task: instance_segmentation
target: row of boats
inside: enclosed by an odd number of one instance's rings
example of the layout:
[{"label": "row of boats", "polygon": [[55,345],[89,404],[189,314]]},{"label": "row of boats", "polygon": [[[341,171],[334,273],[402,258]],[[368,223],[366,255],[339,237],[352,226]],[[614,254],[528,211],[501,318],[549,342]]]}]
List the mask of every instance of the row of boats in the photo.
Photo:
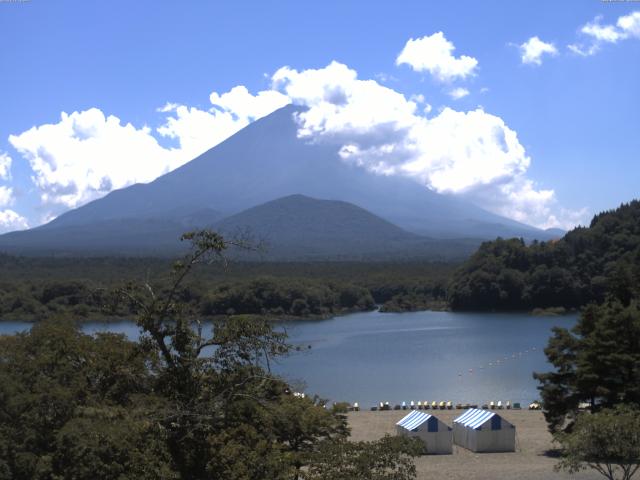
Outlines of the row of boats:
[{"label": "row of boats", "polygon": [[[522,410],[520,402],[514,402],[513,404],[509,401],[504,402],[500,401],[496,402],[492,401],[487,404],[482,405],[465,403],[458,403],[453,405],[451,401],[434,401],[430,402],[426,401],[420,401],[416,402],[412,401],[408,403],[403,401],[401,404],[396,404],[392,406],[389,402],[381,402],[376,406],[371,407],[371,411],[400,410],[450,410],[454,409],[459,410],[472,408],[477,409],[479,408],[487,410],[498,410],[507,409]],[[540,410],[541,406],[539,402],[533,402],[527,406],[529,410]],[[357,402],[351,406],[350,410],[355,411],[361,410]]]},{"label": "row of boats", "polygon": [[[371,406],[371,411],[402,410],[450,410],[454,409],[459,410],[476,409],[480,408],[485,410],[506,409],[522,410],[521,403],[506,401],[503,405],[503,401],[491,401],[487,404],[482,405],[466,403],[458,403],[454,406],[451,401],[434,401],[430,402],[426,401],[418,401],[417,403],[413,401],[408,403],[404,401],[400,404],[396,404],[392,407],[389,402],[381,402],[376,406]],[[542,406],[537,400],[528,405],[528,410],[541,410]],[[350,411],[360,411],[359,403],[355,402],[347,408]],[[293,392],[293,396],[303,398],[305,398],[305,393],[299,392]],[[586,408],[590,406],[589,404],[581,404],[580,408]]]}]

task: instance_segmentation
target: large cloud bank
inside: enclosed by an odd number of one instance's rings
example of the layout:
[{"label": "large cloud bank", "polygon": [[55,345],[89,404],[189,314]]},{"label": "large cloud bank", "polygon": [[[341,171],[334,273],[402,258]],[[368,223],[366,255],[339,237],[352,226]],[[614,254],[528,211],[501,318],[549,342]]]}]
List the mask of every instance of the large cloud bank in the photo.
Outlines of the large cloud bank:
[{"label": "large cloud bank", "polygon": [[446,107],[433,117],[424,116],[417,102],[425,98],[408,99],[402,94],[372,80],[359,80],[355,70],[334,61],[325,68],[300,71],[284,66],[273,75],[273,86],[295,102],[310,108],[298,116],[299,136],[310,141],[321,141],[335,144],[344,160],[361,166],[377,174],[408,176],[436,191],[461,195],[494,212],[541,227],[561,226],[568,227],[580,220],[584,212],[573,212],[557,208],[554,191],[536,189],[534,182],[525,177],[531,161],[515,132],[499,117],[479,109],[463,112]]},{"label": "large cloud bank", "polygon": [[[372,79],[360,79],[355,70],[340,62],[332,62],[324,68],[301,70],[283,66],[272,75],[269,88],[252,95],[245,86],[237,86],[227,92],[210,94],[211,107],[205,109],[169,103],[158,109],[163,118],[158,127],[135,126],[96,108],[61,115],[58,122],[36,126],[9,138],[10,143],[28,163],[44,209],[55,215],[136,182],[147,182],[187,162],[252,122],[291,102],[308,107],[297,119],[300,138],[310,142],[331,142],[345,162],[352,162],[377,174],[407,176],[438,192],[461,195],[494,212],[540,227],[569,227],[582,219],[583,212],[570,212],[558,207],[553,190],[538,188],[526,175],[531,161],[515,132],[499,117],[478,108],[466,112],[447,107],[433,112],[424,95],[407,96]],[[428,72],[441,81],[450,81],[474,75],[478,64],[475,58],[463,55],[455,57],[453,45],[439,32],[429,37],[409,41],[396,60],[400,64],[408,63],[415,70]],[[11,162],[0,155],[0,178],[8,178]],[[11,193],[0,189],[0,208],[11,203]],[[22,222],[5,212],[3,217],[14,227]]]},{"label": "large cloud bank", "polygon": [[206,111],[191,107],[167,104],[160,110],[168,115],[164,124],[156,129],[157,136],[177,139],[179,147],[162,147],[153,131],[147,125],[138,128],[112,115],[107,116],[98,108],[68,114],[63,112],[58,123],[36,126],[18,135],[10,135],[9,142],[28,161],[33,173],[32,178],[40,193],[43,204],[71,208],[84,204],[109,192],[138,182],[148,182],[194,158],[255,120],[288,103],[288,99],[275,91],[261,92],[253,97],[245,87],[239,86],[222,95],[211,93],[212,108]]}]

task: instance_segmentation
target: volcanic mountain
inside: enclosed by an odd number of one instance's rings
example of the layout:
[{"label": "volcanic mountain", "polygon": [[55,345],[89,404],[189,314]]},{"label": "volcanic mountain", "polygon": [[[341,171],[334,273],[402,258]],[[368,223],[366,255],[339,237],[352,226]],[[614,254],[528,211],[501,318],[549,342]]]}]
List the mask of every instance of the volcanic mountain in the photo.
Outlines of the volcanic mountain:
[{"label": "volcanic mountain", "polygon": [[[190,228],[214,226],[228,231],[232,226],[254,228],[261,234],[270,233],[273,251],[304,253],[309,246],[308,256],[341,257],[341,248],[349,245],[349,257],[360,246],[362,255],[399,251],[414,252],[406,242],[432,249],[431,254],[437,258],[442,253],[435,250],[451,242],[438,242],[433,239],[466,239],[456,244],[467,245],[499,236],[547,239],[550,233],[488,212],[462,199],[434,192],[408,178],[378,175],[341,160],[336,146],[300,139],[294,114],[301,108],[289,105],[255,122],[183,166],[147,184],[135,184],[65,213],[47,224],[33,229],[0,236],[0,250],[15,253],[41,253],[159,254],[176,250],[179,233]],[[352,238],[347,244],[337,239]],[[392,232],[401,240],[395,241]],[[326,248],[316,249],[322,243]],[[323,203],[320,199],[335,202]]]}]

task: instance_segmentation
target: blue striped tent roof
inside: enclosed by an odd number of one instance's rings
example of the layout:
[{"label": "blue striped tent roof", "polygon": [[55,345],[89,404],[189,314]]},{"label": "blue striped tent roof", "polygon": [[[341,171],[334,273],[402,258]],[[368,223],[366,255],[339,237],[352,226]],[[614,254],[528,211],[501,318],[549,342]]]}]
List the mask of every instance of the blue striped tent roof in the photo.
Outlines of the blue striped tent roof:
[{"label": "blue striped tent roof", "polygon": [[479,428],[493,417],[497,415],[496,413],[491,411],[479,409],[469,409],[460,416],[454,419],[454,423],[457,423],[469,428],[475,429]]},{"label": "blue striped tent roof", "polygon": [[433,416],[422,412],[415,410],[410,413],[401,419],[396,425],[400,426],[408,430],[412,431],[416,429],[421,425],[429,420]]}]

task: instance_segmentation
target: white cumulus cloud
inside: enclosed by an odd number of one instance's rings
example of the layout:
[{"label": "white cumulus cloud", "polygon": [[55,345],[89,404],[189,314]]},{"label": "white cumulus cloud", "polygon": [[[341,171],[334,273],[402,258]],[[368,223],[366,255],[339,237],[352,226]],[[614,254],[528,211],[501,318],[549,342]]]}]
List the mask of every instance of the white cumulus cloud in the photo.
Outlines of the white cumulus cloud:
[{"label": "white cumulus cloud", "polygon": [[[333,62],[323,68],[300,70],[283,66],[271,76],[271,89],[252,94],[242,85],[223,93],[211,92],[209,109],[169,103],[159,109],[165,118],[155,131],[146,126],[136,127],[96,108],[62,115],[57,123],[36,126],[10,138],[10,142],[32,168],[32,178],[48,211],[56,212],[55,206],[76,207],[116,189],[138,182],[147,182],[179,166],[222,141],[251,122],[291,102],[308,107],[297,115],[299,137],[310,142],[327,142],[335,147],[342,159],[378,174],[407,176],[438,192],[463,195],[487,209],[534,225],[568,227],[576,212],[563,211],[557,204],[553,190],[538,188],[526,175],[531,161],[515,132],[502,119],[479,108],[466,112],[444,107],[433,113],[423,94],[408,96],[372,79],[360,79],[356,71],[341,63]],[[470,75],[477,62],[470,67],[433,68],[433,72],[443,78],[455,78]],[[163,147],[158,141],[158,136],[176,139],[177,147]],[[19,226],[22,218],[5,212],[5,220]],[[451,57],[452,45],[446,49]]]},{"label": "white cumulus cloud", "polygon": [[456,58],[453,54],[455,48],[453,43],[447,40],[442,32],[438,32],[431,35],[416,39],[410,38],[396,59],[396,65],[408,64],[413,70],[420,72],[428,72],[440,81],[445,82],[457,79],[464,79],[474,74],[478,63],[477,59],[464,55]]},{"label": "white cumulus cloud", "polygon": [[466,193],[492,185],[501,184],[525,173],[530,164],[530,160],[513,130],[509,129],[501,118],[487,113],[480,109],[467,112],[460,112],[446,107],[436,116],[429,120],[419,119],[413,127],[407,139],[408,146],[414,154],[408,161],[404,162],[400,170],[409,175],[420,179],[431,188],[442,193]]},{"label": "white cumulus cloud", "polygon": [[0,153],[0,180],[11,180],[11,172],[12,158],[8,154],[4,153]]},{"label": "white cumulus cloud", "polygon": [[[558,203],[554,190],[537,188],[534,182],[523,175],[519,175],[509,182],[484,190],[480,188],[476,189],[471,197],[477,203],[482,205],[487,209],[493,212],[524,223],[531,224],[543,229],[555,227],[568,230],[579,224],[583,224],[587,221],[588,213],[586,208],[575,210],[563,208]],[[497,195],[492,188],[497,188],[501,193]]]},{"label": "white cumulus cloud", "polygon": [[[278,92],[266,91],[253,96],[241,85],[222,95],[215,92],[211,94],[212,108],[207,111],[192,107],[168,103],[159,110],[167,115],[164,124],[157,129],[157,134],[178,140],[179,148],[166,148],[160,145],[150,128],[145,126],[138,128],[96,108],[69,114],[62,112],[59,122],[37,126],[17,135],[10,135],[9,142],[31,165],[33,182],[39,190],[43,204],[53,204],[73,208],[100,197],[111,191],[137,183],[148,182],[176,168],[224,140],[253,121],[288,103],[288,99]],[[4,171],[0,161],[0,175]]]},{"label": "white cumulus cloud", "polygon": [[135,128],[131,123],[124,123],[116,116],[107,116],[96,107],[85,111],[68,114],[63,112],[58,123],[36,126],[18,135],[10,135],[9,140],[13,146],[29,163],[32,170],[32,180],[39,190],[43,204],[59,204],[69,207],[76,207],[116,189],[138,182],[147,182],[188,160],[180,151],[161,148],[148,127]]},{"label": "white cumulus cloud", "polygon": [[538,36],[533,36],[519,46],[521,54],[521,59],[522,63],[526,64],[541,65],[543,55],[557,55],[557,49],[553,43],[549,43],[542,41]]},{"label": "white cumulus cloud", "polygon": [[0,186],[0,208],[5,207],[10,205],[14,203],[13,190],[11,187],[5,186]]},{"label": "white cumulus cloud", "polygon": [[597,40],[611,43],[615,43],[624,37],[624,34],[618,30],[614,25],[601,25],[599,17],[595,20],[585,25],[581,28],[581,32],[586,35],[593,37]]},{"label": "white cumulus cloud", "polygon": [[633,37],[640,38],[640,11],[635,11],[628,15],[619,17],[617,21],[617,26],[623,33],[626,38]]},{"label": "white cumulus cloud", "polygon": [[17,230],[21,230],[29,228],[29,224],[26,218],[22,216],[14,211],[9,209],[0,210],[0,233],[4,233]]},{"label": "white cumulus cloud", "polygon": [[236,86],[228,92],[220,94],[214,91],[209,95],[212,106],[208,111],[182,105],[169,103],[162,108],[163,113],[170,113],[174,115],[167,118],[165,124],[156,130],[160,135],[178,140],[182,154],[189,160],[218,144],[255,120],[260,118],[289,103],[289,99],[278,92],[270,90],[262,91],[255,96],[250,93],[245,86]]},{"label": "white cumulus cloud", "polygon": [[[5,208],[16,203],[12,186],[2,185],[0,188],[0,233],[21,229],[28,228],[28,224],[26,219],[12,210]],[[8,181],[12,180],[11,173],[12,158],[6,153],[0,153],[0,180]]]},{"label": "white cumulus cloud", "polygon": [[514,131],[499,117],[478,109],[464,113],[447,107],[429,119],[416,107],[426,99],[413,96],[408,99],[400,93],[374,81],[359,79],[356,71],[340,63],[333,62],[325,68],[299,71],[285,66],[273,75],[274,86],[298,104],[307,106],[308,110],[298,114],[299,136],[314,142],[328,142],[336,145],[342,159],[382,175],[400,175],[407,176],[438,192],[462,195],[490,210],[538,226],[571,226],[574,219],[569,212],[558,211],[554,190],[540,190],[525,176],[531,160]]},{"label": "white cumulus cloud", "polygon": [[300,71],[286,67],[279,69],[273,76],[273,85],[289,97],[294,103],[307,106],[310,110],[300,113],[300,135],[304,137],[320,136],[324,137],[335,136],[340,140],[357,139],[360,135],[370,137],[372,131],[376,131],[380,138],[392,142],[397,136],[397,132],[409,127],[413,121],[413,115],[417,105],[414,101],[409,101],[400,93],[373,80],[358,80],[356,71],[339,62],[333,62],[325,68]]},{"label": "white cumulus cloud", "polygon": [[248,119],[252,121],[263,117],[284,106],[290,102],[289,98],[278,92],[273,90],[260,91],[257,95],[252,95],[245,86],[236,86],[228,92],[221,94],[213,91],[210,96],[210,101],[215,108],[225,112],[231,112],[235,117]]}]

